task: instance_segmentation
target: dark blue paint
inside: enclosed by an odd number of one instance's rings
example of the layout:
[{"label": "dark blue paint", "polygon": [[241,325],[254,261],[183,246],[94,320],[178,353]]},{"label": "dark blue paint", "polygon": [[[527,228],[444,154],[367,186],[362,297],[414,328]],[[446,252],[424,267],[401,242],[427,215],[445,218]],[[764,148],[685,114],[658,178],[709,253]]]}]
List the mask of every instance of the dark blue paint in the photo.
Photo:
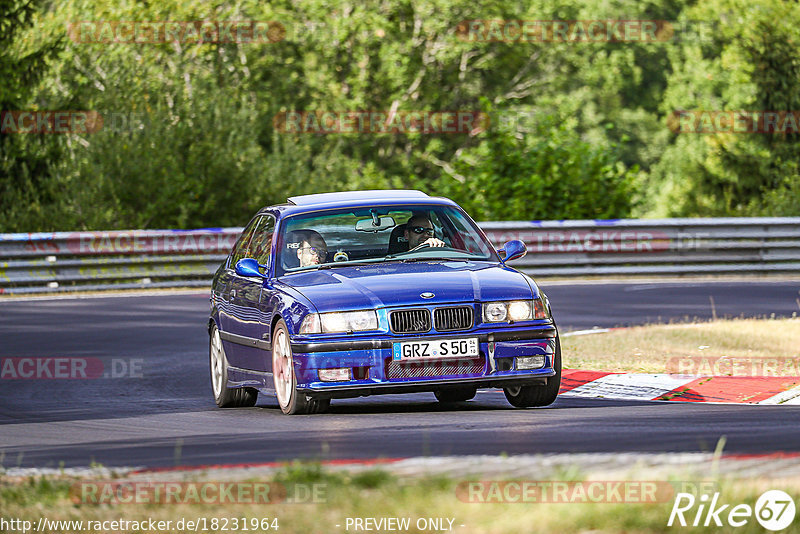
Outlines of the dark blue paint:
[{"label": "dark blue paint", "polygon": [[[517,341],[487,342],[497,332],[528,331],[537,327],[553,327],[550,320],[526,321],[513,324],[482,323],[482,303],[504,300],[544,298],[533,280],[501,262],[499,257],[491,261],[436,260],[412,262],[395,261],[299,272],[274,278],[274,260],[263,266],[250,259],[242,260],[234,267],[227,258],[213,278],[211,318],[222,331],[269,343],[276,320],[285,320],[292,343],[345,343],[358,341],[461,338],[481,336],[480,351],[486,358],[486,366],[479,378],[509,376],[534,379],[552,375],[552,356],[556,341],[541,336]],[[297,386],[307,391],[323,391],[345,386],[371,388],[397,383],[420,385],[435,390],[438,381],[470,378],[462,375],[388,380],[384,372],[386,360],[391,358],[391,348],[336,350],[293,354]],[[396,335],[389,332],[388,311],[410,307],[434,310],[441,305],[469,304],[473,307],[475,323],[471,329],[457,332],[428,332],[423,335]],[[271,351],[226,341],[224,345],[231,366],[229,384],[272,390]],[[380,323],[377,331],[346,334],[298,334],[300,325],[308,313],[375,309]],[[332,209],[370,207],[376,205],[375,193],[358,198],[320,195],[301,205],[286,204],[265,208],[258,213],[276,217],[275,236],[279,236],[285,219],[298,215]],[[547,367],[532,371],[492,371],[488,357],[495,350],[495,357],[510,358],[526,355],[549,355]],[[368,378],[344,383],[319,382],[318,369],[336,367],[369,367]],[[382,206],[458,206],[449,199],[403,195],[395,193],[388,198],[377,199]],[[506,243],[503,253],[505,262],[525,254],[525,244],[517,240]],[[434,298],[422,299],[423,292],[434,292]],[[273,258],[278,240],[272,242]]]},{"label": "dark blue paint", "polygon": [[524,243],[520,240],[510,240],[503,247],[502,263],[504,264],[510,261],[524,257],[527,253],[527,249]]},{"label": "dark blue paint", "polygon": [[266,278],[259,270],[259,264],[255,259],[245,258],[238,261],[235,267],[235,271],[238,276],[249,277]]}]

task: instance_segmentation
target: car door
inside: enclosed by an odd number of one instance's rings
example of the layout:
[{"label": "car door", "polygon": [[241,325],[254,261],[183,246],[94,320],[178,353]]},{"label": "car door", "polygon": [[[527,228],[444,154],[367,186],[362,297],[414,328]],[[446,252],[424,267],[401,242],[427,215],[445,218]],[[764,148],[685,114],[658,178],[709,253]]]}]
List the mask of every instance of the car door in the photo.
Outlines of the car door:
[{"label": "car door", "polygon": [[[269,295],[272,287],[268,280],[254,277],[239,277],[237,296],[237,305],[248,310],[245,320],[241,322],[240,335],[246,338],[247,343],[239,347],[242,368],[265,372],[271,370],[270,327],[272,312]],[[255,259],[262,266],[261,273],[268,274],[272,263],[272,248],[275,219],[272,215],[266,213],[258,223],[248,247],[247,257]]]},{"label": "car door", "polygon": [[226,283],[221,292],[223,304],[220,312],[221,334],[229,364],[234,367],[248,369],[247,362],[249,353],[248,348],[253,347],[256,343],[252,337],[247,335],[253,330],[252,323],[258,324],[257,307],[261,279],[256,279],[238,275],[235,270],[236,263],[242,259],[250,257],[250,245],[255,235],[264,223],[265,215],[259,215],[250,222],[235,246],[230,258],[225,274],[221,277]]},{"label": "car door", "polygon": [[237,355],[237,344],[233,340],[237,338],[235,333],[238,329],[239,313],[232,301],[232,297],[238,294],[239,277],[235,273],[236,262],[245,257],[256,226],[262,217],[256,216],[245,227],[242,233],[237,240],[228,259],[224,270],[218,279],[215,296],[219,312],[219,322],[220,334],[228,361],[233,366],[239,363]]}]

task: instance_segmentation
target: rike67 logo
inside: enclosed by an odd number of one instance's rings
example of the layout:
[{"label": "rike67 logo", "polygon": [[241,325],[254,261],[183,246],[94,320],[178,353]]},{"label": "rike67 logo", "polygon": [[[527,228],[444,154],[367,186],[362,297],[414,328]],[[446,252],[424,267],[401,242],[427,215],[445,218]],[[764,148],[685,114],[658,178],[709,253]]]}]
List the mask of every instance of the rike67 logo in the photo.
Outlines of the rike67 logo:
[{"label": "rike67 logo", "polygon": [[721,527],[725,525],[736,527],[744,526],[754,517],[763,528],[770,531],[779,531],[788,527],[794,521],[796,510],[795,503],[791,496],[780,490],[770,490],[763,493],[757,500],[754,507],[747,504],[740,504],[734,505],[721,503],[719,491],[710,496],[705,493],[698,498],[688,493],[677,493],[669,518],[667,526],[716,526]]}]

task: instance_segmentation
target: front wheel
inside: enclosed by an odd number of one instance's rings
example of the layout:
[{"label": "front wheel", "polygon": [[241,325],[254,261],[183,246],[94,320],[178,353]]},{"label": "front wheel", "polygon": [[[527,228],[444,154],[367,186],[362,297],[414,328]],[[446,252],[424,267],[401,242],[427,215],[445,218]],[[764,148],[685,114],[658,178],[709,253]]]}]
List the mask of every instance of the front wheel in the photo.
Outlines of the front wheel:
[{"label": "front wheel", "polygon": [[217,327],[215,323],[211,329],[210,336],[209,353],[212,390],[216,404],[221,408],[234,407],[250,407],[256,404],[258,392],[252,388],[228,388],[228,363]]},{"label": "front wheel", "polygon": [[556,372],[554,376],[547,378],[547,385],[519,386],[507,387],[503,390],[508,401],[512,406],[520,408],[546,406],[552,404],[556,399],[560,389],[561,377],[561,354],[560,339],[556,337],[556,347],[553,358],[553,367]]},{"label": "front wheel", "polygon": [[276,324],[272,339],[272,365],[274,384],[279,406],[284,414],[291,415],[321,413],[327,410],[330,404],[330,399],[311,399],[303,393],[297,391],[297,386],[290,340],[286,324],[282,319]]}]

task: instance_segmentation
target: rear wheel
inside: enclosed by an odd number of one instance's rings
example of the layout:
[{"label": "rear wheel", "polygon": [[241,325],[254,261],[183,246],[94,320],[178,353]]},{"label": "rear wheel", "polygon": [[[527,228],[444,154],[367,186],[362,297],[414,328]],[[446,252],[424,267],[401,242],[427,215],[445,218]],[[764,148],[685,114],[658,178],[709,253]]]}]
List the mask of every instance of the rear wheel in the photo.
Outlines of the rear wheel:
[{"label": "rear wheel", "polygon": [[454,388],[448,388],[435,391],[435,395],[438,401],[442,403],[450,403],[467,401],[475,397],[478,388],[472,387],[456,387]]},{"label": "rear wheel", "polygon": [[504,388],[505,395],[509,403],[515,407],[521,408],[530,407],[538,407],[550,405],[556,400],[560,388],[561,376],[561,353],[560,340],[556,337],[556,347],[553,359],[553,367],[556,372],[554,376],[547,378],[547,385],[520,386],[508,387]]},{"label": "rear wheel", "polygon": [[274,383],[279,406],[284,414],[290,415],[323,413],[330,407],[330,399],[312,399],[305,394],[297,391],[297,386],[290,340],[286,324],[281,318],[276,325],[272,339],[272,364]]},{"label": "rear wheel", "polygon": [[216,324],[211,327],[209,353],[212,390],[216,404],[220,407],[250,407],[256,404],[258,392],[252,388],[228,388],[228,363]]}]

